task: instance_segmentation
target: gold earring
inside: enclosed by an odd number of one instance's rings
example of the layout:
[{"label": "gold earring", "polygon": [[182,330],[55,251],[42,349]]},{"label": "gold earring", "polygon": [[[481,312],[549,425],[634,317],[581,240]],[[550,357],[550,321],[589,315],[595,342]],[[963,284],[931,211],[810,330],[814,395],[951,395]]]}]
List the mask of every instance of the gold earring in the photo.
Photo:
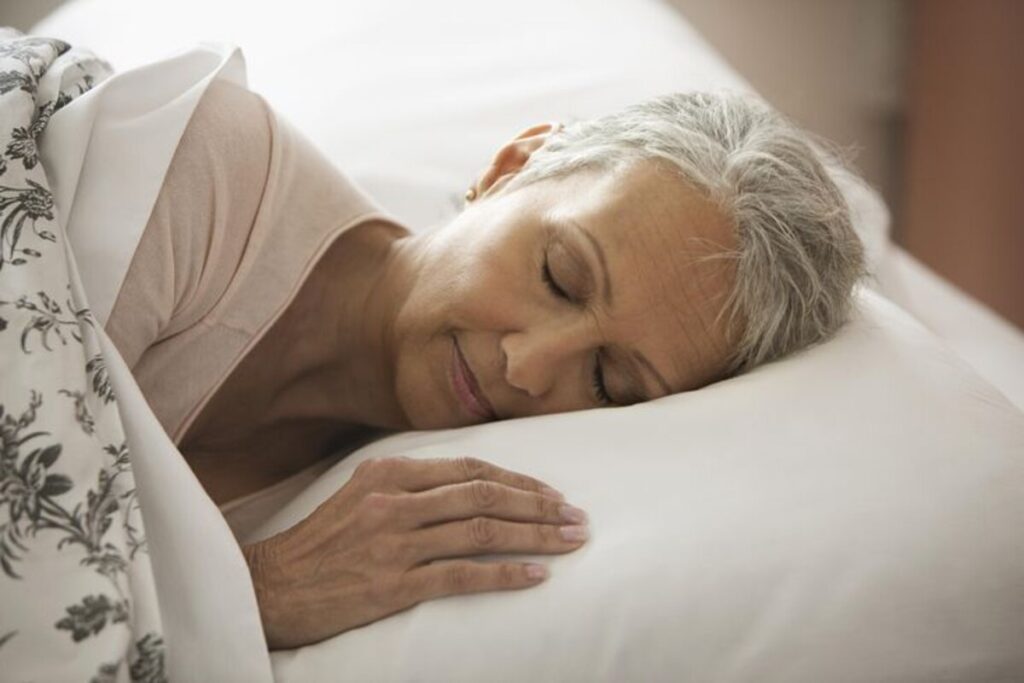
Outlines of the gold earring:
[{"label": "gold earring", "polygon": [[475,187],[470,187],[466,192],[464,196],[467,202],[471,202],[477,197],[477,192]]}]

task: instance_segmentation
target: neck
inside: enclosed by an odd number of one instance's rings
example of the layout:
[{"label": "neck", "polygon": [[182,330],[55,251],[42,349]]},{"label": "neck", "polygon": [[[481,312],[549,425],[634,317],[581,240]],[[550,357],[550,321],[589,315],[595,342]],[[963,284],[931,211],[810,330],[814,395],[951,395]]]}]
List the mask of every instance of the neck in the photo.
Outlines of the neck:
[{"label": "neck", "polygon": [[274,386],[279,387],[262,421],[279,424],[297,421],[352,424],[391,429],[407,428],[408,421],[395,397],[394,346],[389,333],[398,306],[413,283],[410,253],[417,238],[388,223],[373,221],[353,228],[338,238],[317,265],[293,306],[283,330]]}]

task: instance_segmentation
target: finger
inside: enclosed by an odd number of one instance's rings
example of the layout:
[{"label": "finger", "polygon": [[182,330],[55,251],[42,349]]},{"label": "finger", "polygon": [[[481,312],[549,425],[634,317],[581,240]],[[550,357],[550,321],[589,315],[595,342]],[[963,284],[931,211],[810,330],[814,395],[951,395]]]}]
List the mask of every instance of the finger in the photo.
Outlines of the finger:
[{"label": "finger", "polygon": [[412,492],[422,491],[450,484],[466,482],[478,479],[492,481],[523,490],[537,493],[562,500],[564,496],[543,482],[532,477],[502,468],[482,460],[470,457],[460,457],[447,459],[418,459],[401,458],[395,460],[400,464],[395,469],[394,482],[404,490]]},{"label": "finger", "polygon": [[408,532],[402,539],[404,560],[413,564],[439,559],[495,553],[507,553],[511,552],[557,554],[567,553],[580,547],[586,540],[587,527],[580,525],[558,525],[509,522],[486,517],[476,517],[471,519],[445,523]]},{"label": "finger", "polygon": [[[409,570],[403,577],[399,597],[402,609],[423,601],[453,595],[492,591],[521,589],[540,584],[547,576],[546,568],[542,565],[530,563],[500,562],[478,562],[467,560],[448,560],[429,564]],[[537,567],[537,575],[530,575],[528,567]]]},{"label": "finger", "polygon": [[405,528],[413,529],[448,521],[467,519],[478,516],[486,516],[520,522],[569,523],[582,523],[586,521],[585,513],[554,498],[531,491],[527,491],[497,482],[477,479],[473,481],[446,485],[420,492],[397,496],[394,501],[396,515]]}]

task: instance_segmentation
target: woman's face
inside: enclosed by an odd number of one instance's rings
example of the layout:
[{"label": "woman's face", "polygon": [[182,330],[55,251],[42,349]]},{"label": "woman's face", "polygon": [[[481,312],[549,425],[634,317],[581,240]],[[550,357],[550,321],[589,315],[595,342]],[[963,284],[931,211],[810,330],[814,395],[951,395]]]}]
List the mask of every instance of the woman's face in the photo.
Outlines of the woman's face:
[{"label": "woman's face", "polygon": [[633,403],[703,386],[721,375],[730,349],[723,318],[716,320],[733,282],[732,260],[707,258],[736,247],[730,224],[721,211],[660,163],[645,162],[620,171],[586,170],[501,193],[501,182],[443,229],[416,238],[416,281],[394,320],[393,339],[396,396],[412,428],[423,429],[462,426],[492,420]]}]

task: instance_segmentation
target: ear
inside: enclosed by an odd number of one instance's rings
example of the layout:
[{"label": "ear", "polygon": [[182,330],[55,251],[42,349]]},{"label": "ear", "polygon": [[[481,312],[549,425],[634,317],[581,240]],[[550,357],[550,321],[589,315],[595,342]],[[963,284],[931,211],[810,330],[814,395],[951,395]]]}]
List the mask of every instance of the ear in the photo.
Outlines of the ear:
[{"label": "ear", "polygon": [[495,155],[491,163],[473,186],[476,192],[475,196],[480,197],[497,192],[523,168],[533,153],[542,146],[553,134],[562,128],[561,123],[542,123],[527,129],[501,147]]}]

